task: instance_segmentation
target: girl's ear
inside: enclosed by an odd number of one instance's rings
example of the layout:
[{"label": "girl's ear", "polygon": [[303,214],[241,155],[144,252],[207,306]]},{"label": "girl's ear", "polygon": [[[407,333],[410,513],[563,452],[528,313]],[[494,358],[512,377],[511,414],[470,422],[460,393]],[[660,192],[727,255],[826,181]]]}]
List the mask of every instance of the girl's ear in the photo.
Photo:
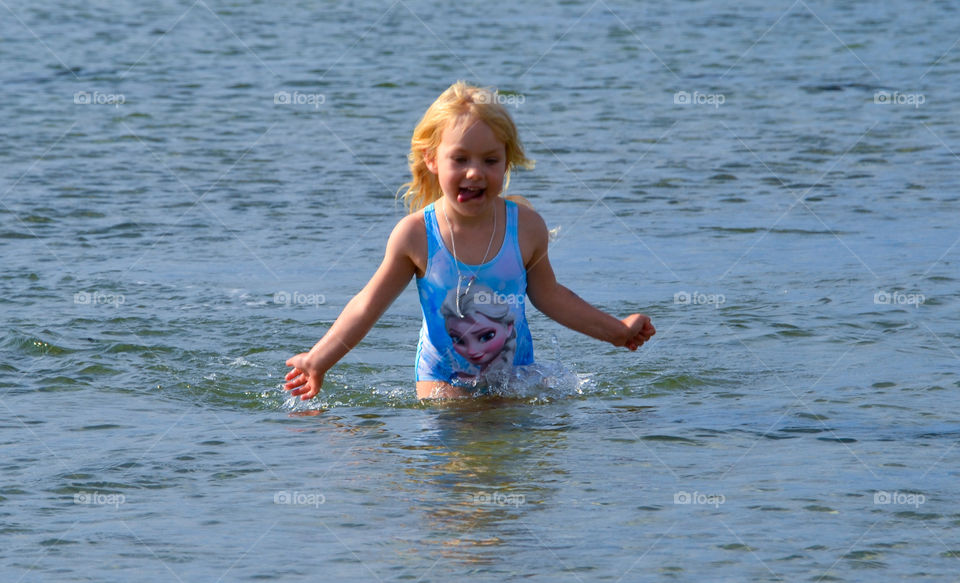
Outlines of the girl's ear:
[{"label": "girl's ear", "polygon": [[423,152],[423,156],[424,162],[428,170],[434,175],[438,174],[436,158],[434,150],[425,149]]}]

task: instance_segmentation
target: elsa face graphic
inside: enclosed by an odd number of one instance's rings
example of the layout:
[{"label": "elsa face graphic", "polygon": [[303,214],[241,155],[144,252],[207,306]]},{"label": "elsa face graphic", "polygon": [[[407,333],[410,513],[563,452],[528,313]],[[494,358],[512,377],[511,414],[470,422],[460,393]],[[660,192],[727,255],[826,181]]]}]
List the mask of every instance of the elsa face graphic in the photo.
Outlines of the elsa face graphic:
[{"label": "elsa face graphic", "polygon": [[451,339],[454,351],[482,371],[497,363],[512,365],[516,344],[516,336],[514,328],[514,317],[507,304],[496,302],[497,295],[486,285],[472,281],[462,290],[452,289],[448,294],[441,308],[447,331]]},{"label": "elsa face graphic", "polygon": [[499,355],[513,331],[513,324],[505,324],[479,313],[461,319],[453,318],[447,320],[447,329],[453,343],[454,350],[473,364],[481,366],[487,365]]}]

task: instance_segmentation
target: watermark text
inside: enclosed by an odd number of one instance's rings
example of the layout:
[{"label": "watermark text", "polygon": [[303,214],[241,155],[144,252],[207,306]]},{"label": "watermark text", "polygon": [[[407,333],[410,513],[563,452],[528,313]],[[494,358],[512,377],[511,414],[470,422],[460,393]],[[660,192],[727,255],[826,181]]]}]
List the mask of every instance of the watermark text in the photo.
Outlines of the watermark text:
[{"label": "watermark text", "polygon": [[878,290],[874,295],[874,303],[878,305],[911,305],[916,308],[925,303],[926,299],[925,295],[917,293],[888,292],[884,290]]},{"label": "watermark text", "polygon": [[525,296],[517,294],[505,294],[497,292],[486,292],[482,291],[476,293],[475,300],[476,303],[482,305],[489,305],[493,304],[506,305],[522,305]]},{"label": "watermark text", "polygon": [[926,102],[925,95],[920,93],[903,93],[896,91],[891,92],[883,90],[874,93],[874,103],[884,105],[892,104],[895,105],[911,105],[918,108]]},{"label": "watermark text", "polygon": [[281,105],[304,106],[302,105],[312,106],[317,109],[326,102],[326,95],[319,93],[305,93],[298,91],[289,92],[287,91],[279,91],[274,94],[274,104]]},{"label": "watermark text", "polygon": [[469,496],[469,498],[474,504],[485,505],[508,506],[517,507],[526,503],[525,495],[521,494],[494,492],[478,492]]},{"label": "watermark text", "polygon": [[274,494],[274,504],[309,506],[313,506],[317,508],[321,505],[325,504],[325,498],[324,494],[315,492],[283,491],[279,491]]},{"label": "watermark text", "polygon": [[674,504],[683,505],[711,505],[716,508],[725,503],[725,496],[721,494],[711,494],[701,493],[697,491],[692,492],[682,491],[678,491],[674,493]]},{"label": "watermark text", "polygon": [[74,495],[74,504],[106,506],[113,506],[117,508],[125,503],[125,495],[113,493],[107,494],[96,492],[79,492]]},{"label": "watermark text", "polygon": [[85,91],[79,91],[74,93],[74,104],[81,105],[113,105],[117,107],[127,102],[125,95],[121,94],[102,93],[98,91],[91,92]]},{"label": "watermark text", "polygon": [[874,505],[909,505],[917,508],[926,502],[926,498],[924,494],[902,492],[896,491],[892,492],[886,491],[878,491],[874,493]]},{"label": "watermark text", "polygon": [[125,296],[122,294],[105,293],[100,291],[82,291],[74,294],[73,298],[74,304],[81,305],[110,305],[116,308],[125,303]]},{"label": "watermark text", "polygon": [[326,303],[325,294],[313,293],[305,293],[297,291],[290,292],[286,291],[279,291],[274,293],[273,300],[274,304],[278,304],[288,306],[311,306],[318,307]]},{"label": "watermark text", "polygon": [[525,97],[523,94],[509,93],[503,93],[495,90],[493,91],[483,91],[476,94],[475,98],[476,102],[483,104],[490,103],[495,103],[506,106],[511,106],[516,108],[525,103]]},{"label": "watermark text", "polygon": [[726,299],[724,294],[707,294],[696,291],[692,292],[682,291],[674,293],[674,304],[681,305],[712,305],[716,308],[725,303]]},{"label": "watermark text", "polygon": [[724,94],[720,93],[701,93],[697,91],[690,93],[686,91],[677,91],[674,95],[673,100],[675,105],[712,105],[716,110],[725,103],[726,99]]}]

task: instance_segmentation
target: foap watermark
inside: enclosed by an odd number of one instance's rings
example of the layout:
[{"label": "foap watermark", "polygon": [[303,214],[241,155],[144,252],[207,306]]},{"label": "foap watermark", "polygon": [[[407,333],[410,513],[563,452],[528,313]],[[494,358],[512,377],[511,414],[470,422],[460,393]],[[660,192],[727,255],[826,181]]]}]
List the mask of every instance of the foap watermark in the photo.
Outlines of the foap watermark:
[{"label": "foap watermark", "polygon": [[898,91],[891,92],[883,90],[880,90],[874,93],[874,103],[884,105],[890,104],[897,105],[911,105],[917,108],[926,102],[925,94],[919,93],[902,93]]},{"label": "foap watermark", "polygon": [[279,491],[274,494],[274,504],[283,505],[313,506],[317,508],[321,505],[325,504],[325,496],[321,493],[312,492],[286,491]]},{"label": "foap watermark", "polygon": [[878,491],[874,493],[874,505],[908,505],[918,508],[927,501],[925,495],[918,493]]},{"label": "foap watermark", "polygon": [[74,103],[78,105],[112,105],[118,107],[126,102],[126,98],[124,94],[102,93],[98,91],[89,92],[87,91],[79,91],[74,94]]},{"label": "foap watermark", "polygon": [[73,298],[74,304],[81,305],[109,305],[116,308],[125,303],[125,296],[122,294],[114,294],[97,291],[90,292],[82,291],[74,294]]},{"label": "foap watermark", "polygon": [[489,305],[493,304],[504,305],[510,305],[514,306],[523,304],[524,296],[517,294],[505,294],[497,292],[489,292],[479,291],[475,297],[475,303],[481,305]]},{"label": "foap watermark", "polygon": [[726,102],[725,94],[719,93],[701,93],[695,90],[692,94],[686,91],[678,91],[674,94],[673,101],[675,105],[712,105],[717,109]]},{"label": "foap watermark", "polygon": [[74,494],[74,503],[84,505],[113,506],[118,509],[120,505],[124,504],[126,500],[125,495],[112,493],[108,494],[97,492],[79,492]]},{"label": "foap watermark", "polygon": [[317,109],[326,102],[326,98],[324,94],[320,93],[305,93],[298,91],[289,92],[287,91],[279,91],[274,94],[274,104],[278,105],[307,106],[312,106]]},{"label": "foap watermark", "polygon": [[682,491],[676,491],[673,496],[674,504],[681,505],[710,505],[716,508],[725,503],[725,496],[721,494],[711,494],[701,493],[697,491],[692,492]]},{"label": "foap watermark", "polygon": [[516,108],[525,103],[525,95],[517,93],[501,93],[497,90],[491,91],[482,91],[477,93],[474,98],[477,103],[496,103],[505,106],[511,106]]},{"label": "foap watermark", "polygon": [[878,290],[874,295],[874,304],[881,305],[896,305],[900,306],[904,305],[918,307],[925,302],[926,298],[924,294],[916,293],[888,292],[884,290]]},{"label": "foap watermark", "polygon": [[726,299],[724,294],[708,294],[695,291],[691,293],[686,291],[679,291],[674,294],[674,304],[679,305],[712,305],[716,308],[725,303]]},{"label": "foap watermark", "polygon": [[318,307],[326,303],[325,294],[313,293],[304,293],[297,291],[290,292],[286,291],[279,291],[274,294],[273,299],[274,304],[278,304],[288,306],[311,306]]},{"label": "foap watermark", "polygon": [[525,495],[519,494],[496,492],[478,492],[468,496],[474,504],[483,505],[510,506],[518,507],[526,502]]}]

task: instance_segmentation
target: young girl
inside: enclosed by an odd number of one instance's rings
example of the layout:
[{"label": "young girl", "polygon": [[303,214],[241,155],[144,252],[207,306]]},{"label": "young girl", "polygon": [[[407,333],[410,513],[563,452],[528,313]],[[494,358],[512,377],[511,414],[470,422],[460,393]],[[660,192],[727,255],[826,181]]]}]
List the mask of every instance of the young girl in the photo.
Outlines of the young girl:
[{"label": "young girl", "polygon": [[[400,221],[390,235],[382,263],[366,286],[349,302],[333,325],[310,351],[289,358],[285,389],[307,401],[321,389],[325,373],[360,341],[415,275],[424,317],[416,358],[416,388],[419,399],[469,396],[469,390],[454,383],[476,365],[454,344],[491,323],[472,317],[465,298],[476,304],[480,297],[471,291],[484,286],[484,300],[508,307],[514,366],[533,364],[532,342],[525,315],[526,297],[545,315],[576,331],[634,351],[656,333],[648,317],[638,313],[619,320],[595,308],[557,282],[547,255],[548,231],[543,219],[520,198],[521,204],[501,196],[509,182],[510,169],[533,166],[523,151],[513,120],[491,91],[458,82],[446,90],[430,107],[414,131],[408,158],[413,177],[403,197],[411,213]],[[461,321],[451,328],[441,309],[448,296],[453,297],[453,314]],[[472,335],[478,342],[490,334]]]}]

